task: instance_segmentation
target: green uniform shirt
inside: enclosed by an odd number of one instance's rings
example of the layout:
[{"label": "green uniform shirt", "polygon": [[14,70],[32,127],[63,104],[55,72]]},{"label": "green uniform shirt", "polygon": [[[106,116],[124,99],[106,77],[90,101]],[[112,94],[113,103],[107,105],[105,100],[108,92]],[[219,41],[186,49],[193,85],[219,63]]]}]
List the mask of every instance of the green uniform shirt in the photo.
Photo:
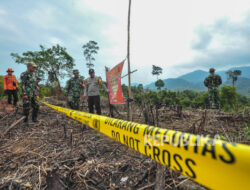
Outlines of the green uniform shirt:
[{"label": "green uniform shirt", "polygon": [[74,77],[67,81],[66,92],[66,96],[79,97],[80,97],[82,91],[84,87],[84,81],[82,79],[78,78],[76,78]]},{"label": "green uniform shirt", "polygon": [[33,74],[28,71],[21,73],[21,82],[22,96],[25,96],[26,95],[30,97],[36,96],[36,89],[37,85],[36,80],[34,76],[34,74]]},{"label": "green uniform shirt", "polygon": [[215,74],[214,75],[210,75],[205,79],[204,84],[206,87],[211,88],[218,88],[220,84],[221,85],[222,84],[222,80],[220,76]]}]

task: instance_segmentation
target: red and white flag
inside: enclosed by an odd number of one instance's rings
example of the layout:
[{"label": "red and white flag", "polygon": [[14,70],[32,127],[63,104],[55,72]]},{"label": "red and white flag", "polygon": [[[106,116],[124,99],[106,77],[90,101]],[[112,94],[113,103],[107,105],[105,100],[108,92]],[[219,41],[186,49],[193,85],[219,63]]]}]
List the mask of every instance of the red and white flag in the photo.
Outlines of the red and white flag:
[{"label": "red and white flag", "polygon": [[125,103],[122,90],[121,83],[121,77],[123,66],[125,61],[122,61],[121,63],[117,65],[109,71],[106,67],[106,78],[108,86],[109,92],[109,98],[110,104],[123,104]]}]

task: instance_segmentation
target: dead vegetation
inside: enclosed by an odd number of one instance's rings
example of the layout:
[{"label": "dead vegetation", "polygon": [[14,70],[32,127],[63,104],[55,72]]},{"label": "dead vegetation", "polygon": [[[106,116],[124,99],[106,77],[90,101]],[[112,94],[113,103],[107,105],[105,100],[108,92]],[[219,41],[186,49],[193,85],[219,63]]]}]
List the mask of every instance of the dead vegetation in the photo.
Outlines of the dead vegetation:
[{"label": "dead vegetation", "polygon": [[[107,189],[138,189],[143,190],[150,189],[154,189],[156,181],[157,164],[149,158],[143,156],[105,136],[53,110],[42,105],[40,111],[40,122],[31,126],[24,125],[22,121],[16,122],[22,118],[21,109],[16,112],[11,108],[7,108],[5,103],[1,101],[0,116],[0,132],[2,136],[0,140],[0,189],[96,189],[104,190]],[[198,110],[192,110],[182,111],[181,117],[177,110],[172,108],[163,108],[159,110],[159,125],[164,128],[168,128],[197,134],[212,135],[218,134],[227,140],[248,144],[250,144],[247,128],[250,124],[250,118],[249,114],[244,115],[228,114],[221,112]],[[166,169],[165,174],[165,189],[204,189],[204,188],[172,170]],[[134,107],[135,110],[134,121],[143,122],[143,116],[140,112],[139,108]],[[126,114],[122,109],[118,109],[120,118],[126,119]],[[56,100],[50,100],[51,104],[65,106],[65,104]],[[104,114],[108,115],[108,109],[104,109]],[[86,110],[86,105],[83,105],[83,109]],[[104,103],[103,107],[107,107]]]}]

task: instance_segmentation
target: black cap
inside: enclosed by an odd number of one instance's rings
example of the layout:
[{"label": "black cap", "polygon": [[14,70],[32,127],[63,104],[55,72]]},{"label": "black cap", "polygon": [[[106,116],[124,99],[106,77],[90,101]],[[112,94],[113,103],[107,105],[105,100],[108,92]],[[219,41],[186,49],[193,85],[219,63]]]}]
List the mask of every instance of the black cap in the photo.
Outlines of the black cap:
[{"label": "black cap", "polygon": [[92,73],[96,72],[93,70],[95,69],[89,69],[89,74]]},{"label": "black cap", "polygon": [[36,80],[41,80],[41,78],[39,77],[37,77]]}]

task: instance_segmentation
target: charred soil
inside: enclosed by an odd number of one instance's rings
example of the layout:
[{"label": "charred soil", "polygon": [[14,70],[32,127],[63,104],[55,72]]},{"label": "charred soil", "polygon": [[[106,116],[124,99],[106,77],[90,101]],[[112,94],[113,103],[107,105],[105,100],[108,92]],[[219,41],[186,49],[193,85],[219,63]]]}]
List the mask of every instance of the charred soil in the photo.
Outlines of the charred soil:
[{"label": "charred soil", "polygon": [[[71,119],[43,105],[40,106],[39,122],[28,126],[21,121],[15,124],[22,117],[20,105],[18,110],[12,107],[7,105],[5,101],[0,101],[0,108],[0,189],[98,189],[102,190],[109,189],[154,189],[156,181],[156,172],[157,164],[149,158],[141,155],[132,150],[78,122]],[[159,112],[159,125],[163,128],[167,128],[190,133],[213,136],[217,134],[226,140],[246,144],[250,144],[249,134],[250,118],[249,114],[230,114],[219,111],[207,110],[184,110],[181,116],[172,108],[162,108]],[[206,189],[174,171],[167,169],[165,172],[166,189]],[[144,120],[139,108],[134,106],[134,121],[143,123]],[[121,106],[115,116],[122,119],[126,119],[126,107]],[[64,102],[50,99],[50,103],[61,106],[65,106]],[[108,115],[108,109],[107,104],[103,101],[103,111],[104,115]],[[87,112],[86,105],[83,103],[82,109]],[[12,125],[11,129],[8,128]]]}]

